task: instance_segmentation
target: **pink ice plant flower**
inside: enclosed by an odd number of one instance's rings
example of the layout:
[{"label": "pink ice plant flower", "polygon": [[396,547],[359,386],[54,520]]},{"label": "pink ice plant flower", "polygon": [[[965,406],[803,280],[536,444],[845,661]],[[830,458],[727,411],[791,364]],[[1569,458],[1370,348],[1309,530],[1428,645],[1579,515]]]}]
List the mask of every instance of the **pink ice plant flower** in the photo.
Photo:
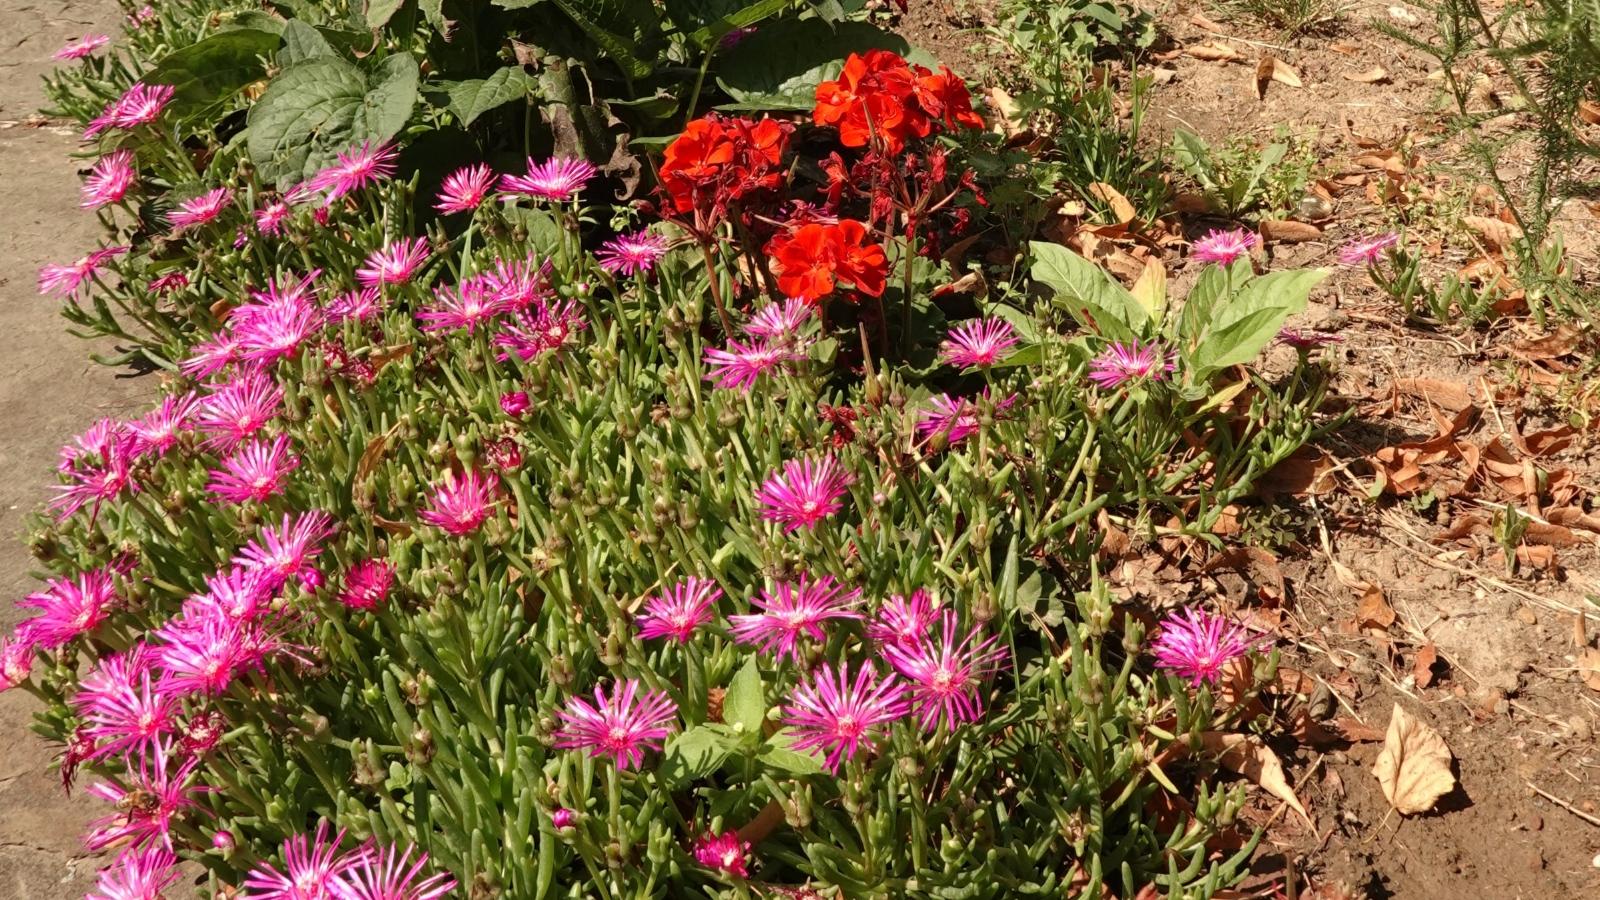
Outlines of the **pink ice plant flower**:
[{"label": "pink ice plant flower", "polygon": [[247,373],[222,384],[201,400],[196,422],[198,429],[208,435],[206,446],[223,451],[232,450],[259,431],[282,411],[283,391],[270,377],[260,373]]},{"label": "pink ice plant flower", "polygon": [[970,400],[941,393],[930,398],[929,406],[919,411],[915,428],[919,439],[925,443],[942,434],[946,446],[954,446],[979,431],[980,425],[978,416],[979,410],[976,404]]},{"label": "pink ice plant flower", "polygon": [[547,301],[554,298],[554,290],[551,280],[554,273],[554,263],[550,260],[538,261],[531,256],[520,260],[508,259],[496,259],[493,268],[480,275],[484,284],[497,298],[503,309],[509,312],[519,312],[542,309]]},{"label": "pink ice plant flower", "polygon": [[723,594],[716,581],[691,576],[646,601],[644,611],[636,619],[640,638],[647,639],[669,637],[681,643],[688,643],[698,629],[713,619],[713,608]]},{"label": "pink ice plant flower", "polygon": [[568,345],[577,334],[588,327],[583,315],[581,305],[574,300],[550,304],[536,302],[532,309],[518,314],[495,336],[495,345],[508,352],[500,354],[498,359],[505,360],[513,354],[525,362],[543,355],[554,353]]},{"label": "pink ice plant flower", "polygon": [[471,333],[504,313],[507,309],[500,296],[481,275],[463,279],[458,285],[434,288],[435,303],[418,311],[417,315],[423,331],[452,331],[464,329]]},{"label": "pink ice plant flower", "polygon": [[38,646],[47,649],[59,648],[82,636],[92,632],[109,617],[110,611],[119,599],[111,573],[104,570],[96,569],[83,572],[73,578],[53,578],[48,580],[44,591],[35,592],[16,604],[20,607],[36,609],[40,613],[20,624],[18,631]]},{"label": "pink ice plant flower", "polygon": [[282,870],[266,862],[259,863],[246,877],[244,883],[246,900],[343,900],[348,886],[344,878],[366,855],[365,851],[350,853],[340,852],[345,833],[342,829],[329,840],[329,822],[322,818],[313,834],[297,833],[287,838],[281,846]]},{"label": "pink ice plant flower", "polygon": [[125,246],[103,248],[92,252],[72,263],[64,265],[53,264],[42,267],[38,276],[38,290],[41,295],[58,294],[69,297],[75,296],[88,281],[113,258],[127,252],[129,248]]},{"label": "pink ice plant flower", "polygon": [[252,501],[263,501],[272,496],[283,493],[287,485],[287,476],[299,466],[299,458],[291,451],[289,438],[285,435],[278,435],[270,441],[253,439],[239,447],[221,461],[221,467],[210,471],[211,480],[205,488],[227,503],[240,504]]},{"label": "pink ice plant flower", "polygon": [[380,307],[380,296],[379,289],[374,287],[343,292],[327,303],[326,310],[326,319],[331,322],[357,321],[362,322],[369,320],[377,313]]},{"label": "pink ice plant flower", "polygon": [[444,179],[437,197],[434,209],[443,214],[451,214],[473,210],[480,206],[492,191],[497,177],[488,165],[480,163],[459,168]]},{"label": "pink ice plant flower", "polygon": [[264,527],[258,538],[247,543],[234,557],[235,564],[260,573],[273,588],[284,585],[291,579],[304,576],[312,567],[312,562],[322,549],[322,543],[337,532],[332,517],[324,511],[316,510],[305,513],[284,514],[280,525]]},{"label": "pink ice plant flower", "polygon": [[425,236],[409,240],[402,240],[373,252],[367,257],[365,266],[356,270],[357,280],[365,287],[408,283],[430,256],[429,242]]},{"label": "pink ice plant flower", "polygon": [[462,536],[476,531],[491,514],[498,498],[498,477],[491,473],[481,473],[473,468],[459,475],[450,471],[442,483],[434,487],[429,499],[429,507],[418,515],[422,521],[439,527],[451,535]]},{"label": "pink ice plant flower", "polygon": [[882,646],[903,645],[913,646],[925,639],[936,616],[936,609],[927,591],[918,589],[908,596],[894,595],[885,600],[867,624],[867,637]]},{"label": "pink ice plant flower", "polygon": [[697,839],[693,851],[696,862],[705,867],[740,878],[748,878],[747,858],[751,848],[750,843],[741,839],[736,831],[726,831],[720,834],[706,834]]},{"label": "pink ice plant flower", "polygon": [[759,309],[743,327],[744,334],[749,337],[774,341],[790,340],[798,336],[800,329],[813,317],[813,306],[803,300],[789,299],[779,303],[771,303]]},{"label": "pink ice plant flower", "polygon": [[113,864],[98,873],[96,887],[85,896],[85,900],[163,900],[164,894],[180,877],[176,857],[171,850],[153,847],[140,850],[132,850],[123,852]]},{"label": "pink ice plant flower", "polygon": [[351,867],[340,876],[341,887],[335,889],[339,900],[441,900],[456,888],[456,880],[449,873],[435,873],[424,876],[429,856],[419,852],[413,860],[415,845],[408,845],[402,852],[397,844],[368,848],[356,857]]},{"label": "pink ice plant flower", "polygon": [[954,609],[945,609],[941,615],[938,635],[913,642],[891,644],[883,647],[883,654],[892,667],[906,680],[914,713],[925,731],[937,731],[941,723],[951,731],[982,716],[983,705],[979,692],[981,685],[995,674],[1007,658],[1007,652],[996,637],[984,637],[981,627],[975,626],[963,632],[959,627]]},{"label": "pink ice plant flower", "polygon": [[1241,625],[1198,609],[1190,608],[1165,618],[1151,648],[1158,668],[1184,679],[1197,688],[1203,684],[1215,685],[1220,682],[1224,668],[1231,662],[1270,642],[1270,637],[1253,633]]},{"label": "pink ice plant flower", "polygon": [[1260,236],[1241,228],[1227,231],[1213,229],[1192,245],[1191,257],[1201,262],[1226,266],[1239,259],[1247,256],[1261,245]]},{"label": "pink ice plant flower", "polygon": [[272,236],[280,234],[285,223],[292,213],[292,208],[285,200],[279,199],[268,202],[252,213],[256,229],[260,234]]},{"label": "pink ice plant flower", "polygon": [[285,649],[268,627],[255,622],[231,619],[214,611],[195,617],[184,616],[172,619],[153,632],[153,637],[160,643],[154,644],[161,674],[158,689],[181,696],[199,695],[215,697],[224,694],[237,678],[252,670],[261,672],[267,659]]},{"label": "pink ice plant flower", "polygon": [[221,372],[242,358],[238,338],[225,331],[214,334],[210,339],[198,343],[191,347],[191,355],[180,364],[180,369],[187,375],[196,379],[203,379]]},{"label": "pink ice plant flower", "polygon": [[189,280],[183,272],[170,272],[151,281],[148,286],[150,292],[159,296],[163,296],[188,286]]},{"label": "pink ice plant flower", "polygon": [[176,754],[169,743],[163,743],[141,760],[136,770],[131,767],[121,784],[103,782],[90,785],[85,792],[117,807],[118,811],[92,822],[84,843],[90,850],[97,851],[123,844],[136,848],[158,847],[173,850],[172,829],[173,820],[188,809],[196,808],[195,795],[210,792],[211,788],[192,782],[200,760],[191,756],[180,764],[175,763]]},{"label": "pink ice plant flower", "polygon": [[852,678],[848,661],[835,664],[823,664],[812,671],[809,679],[796,687],[784,712],[784,722],[794,734],[793,749],[803,752],[817,750],[824,754],[826,768],[836,776],[842,763],[872,750],[889,725],[902,718],[910,711],[905,686],[893,673],[881,677],[870,663],[863,663]]},{"label": "pink ice plant flower", "polygon": [[729,616],[730,631],[738,643],[756,645],[761,652],[774,654],[778,659],[791,658],[797,663],[801,661],[802,637],[822,644],[828,638],[823,625],[830,620],[861,620],[862,616],[856,609],[861,597],[860,590],[847,591],[827,574],[813,581],[803,572],[798,581],[781,583],[772,591],[763,590],[761,599],[751,599],[751,606],[759,612]]},{"label": "pink ice plant flower", "polygon": [[1287,327],[1280,330],[1277,336],[1279,342],[1299,350],[1310,350],[1336,343],[1342,343],[1344,338],[1337,333],[1308,329],[1296,329]]},{"label": "pink ice plant flower", "polygon": [[110,153],[96,161],[82,187],[80,207],[84,209],[94,209],[122,201],[138,180],[132,150],[122,149]]},{"label": "pink ice plant flower", "polygon": [[375,610],[385,603],[392,588],[395,574],[393,566],[385,560],[365,559],[353,564],[345,574],[343,587],[338,596],[339,602],[349,609],[360,610]]},{"label": "pink ice plant flower", "polygon": [[35,646],[19,636],[10,637],[0,636],[0,693],[8,690],[26,681],[30,676],[35,654]]},{"label": "pink ice plant flower", "polygon": [[577,819],[576,815],[571,809],[565,808],[555,808],[551,814],[551,823],[552,827],[558,830],[565,828],[572,827],[575,823]]},{"label": "pink ice plant flower", "polygon": [[218,617],[232,622],[253,623],[268,616],[279,585],[272,573],[237,565],[205,577],[206,590],[192,595],[184,601],[181,611],[182,618],[197,621],[210,617]]},{"label": "pink ice plant flower", "polygon": [[503,412],[508,416],[514,418],[519,418],[531,408],[531,401],[527,392],[523,391],[504,392],[499,399],[499,404]]},{"label": "pink ice plant flower", "polygon": [[336,155],[336,161],[309,179],[305,187],[308,193],[325,192],[325,205],[329,205],[341,197],[393,176],[396,171],[397,149],[390,143],[369,140]]},{"label": "pink ice plant flower", "polygon": [[819,522],[843,509],[842,500],[855,478],[842,468],[830,453],[819,460],[799,459],[786,461],[780,470],[769,474],[755,496],[762,518],[779,523],[787,534],[803,528],[814,528]]},{"label": "pink ice plant flower", "polygon": [[1165,380],[1175,369],[1175,356],[1158,341],[1145,343],[1136,340],[1127,343],[1113,342],[1090,362],[1088,379],[1104,390],[1115,390],[1136,382]]},{"label": "pink ice plant flower", "polygon": [[232,201],[232,191],[225,187],[220,187],[180,203],[178,210],[168,215],[168,222],[178,231],[208,223],[216,219]]},{"label": "pink ice plant flower", "polygon": [[556,714],[561,723],[555,737],[555,746],[560,749],[587,750],[591,757],[609,757],[620,770],[634,768],[641,764],[647,751],[659,749],[670,732],[669,725],[676,719],[677,707],[665,692],[642,689],[639,680],[626,679],[615,682],[609,697],[599,685],[594,690],[592,705],[579,695],[569,699],[566,708],[557,710]]},{"label": "pink ice plant flower", "polygon": [[708,370],[705,378],[721,389],[748,393],[763,374],[786,370],[788,364],[802,360],[805,356],[790,344],[760,340],[746,344],[730,339],[726,349],[706,348],[704,358]]},{"label": "pink ice plant flower", "polygon": [[528,171],[526,175],[504,175],[501,179],[501,190],[556,202],[568,200],[584,186],[597,173],[597,169],[586,160],[556,156],[542,163],[535,163],[532,158],[527,159]]},{"label": "pink ice plant flower", "polygon": [[85,140],[90,139],[108,129],[130,130],[155,121],[171,100],[175,89],[169,85],[150,85],[136,83],[116,100],[112,101],[97,118],[91,121],[84,134]]},{"label": "pink ice plant flower", "polygon": [[90,34],[69,43],[54,53],[51,58],[61,61],[78,60],[89,57],[95,52],[109,44],[111,40],[110,36],[102,34]]},{"label": "pink ice plant flower", "polygon": [[615,237],[603,244],[595,257],[602,269],[614,275],[627,276],[648,274],[655,265],[667,253],[668,245],[666,238],[643,229]]},{"label": "pink ice plant flower", "polygon": [[133,439],[120,425],[112,436],[109,444],[99,456],[100,463],[92,464],[76,460],[61,471],[69,483],[54,486],[57,495],[47,504],[47,508],[57,511],[58,520],[65,520],[87,505],[92,507],[96,516],[101,504],[139,487],[132,481]]},{"label": "pink ice plant flower", "polygon": [[1384,258],[1385,253],[1399,244],[1400,236],[1394,231],[1380,234],[1358,238],[1346,244],[1340,251],[1339,262],[1346,266],[1374,266]]},{"label": "pink ice plant flower", "polygon": [[102,658],[91,672],[82,679],[72,704],[79,717],[87,724],[82,733],[94,743],[85,757],[92,760],[120,755],[138,759],[159,750],[164,740],[176,732],[181,708],[177,697],[160,689],[155,654],[141,641],[125,652]]},{"label": "pink ice plant flower", "polygon": [[1018,343],[1013,327],[1002,319],[976,319],[964,322],[949,331],[947,339],[941,344],[941,357],[946,363],[963,368],[991,366],[1004,359],[1008,351]]},{"label": "pink ice plant flower", "polygon": [[161,404],[141,418],[128,423],[127,428],[132,438],[132,452],[139,457],[149,456],[162,457],[178,444],[179,433],[190,428],[192,418],[199,405],[199,396],[192,391],[181,395],[169,395],[162,400]]}]

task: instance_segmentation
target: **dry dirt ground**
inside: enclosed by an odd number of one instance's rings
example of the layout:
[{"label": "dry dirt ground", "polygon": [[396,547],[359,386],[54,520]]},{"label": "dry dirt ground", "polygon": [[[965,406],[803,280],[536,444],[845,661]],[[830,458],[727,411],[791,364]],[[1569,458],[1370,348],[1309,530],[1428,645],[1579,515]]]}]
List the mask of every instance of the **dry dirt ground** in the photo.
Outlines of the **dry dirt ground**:
[{"label": "dry dirt ground", "polygon": [[[58,446],[100,417],[133,412],[153,387],[146,380],[128,379],[87,359],[85,344],[67,334],[52,301],[36,294],[35,274],[42,264],[75,260],[101,239],[94,216],[77,208],[79,182],[70,155],[77,145],[75,130],[39,120],[34,113],[44,104],[39,77],[52,66],[49,55],[69,40],[91,31],[112,32],[120,13],[110,0],[87,2],[0,0],[0,211],[0,332],[7,346],[0,358],[0,551],[0,598],[20,598],[34,589],[29,556],[22,542],[26,516],[46,502]],[[21,690],[0,694],[0,898],[7,900],[64,900],[81,897],[92,884],[95,864],[79,842],[84,825],[98,810],[81,792],[65,800],[50,767],[52,749],[27,729],[36,702]],[[0,599],[0,626],[9,631],[19,616],[10,603]]]}]

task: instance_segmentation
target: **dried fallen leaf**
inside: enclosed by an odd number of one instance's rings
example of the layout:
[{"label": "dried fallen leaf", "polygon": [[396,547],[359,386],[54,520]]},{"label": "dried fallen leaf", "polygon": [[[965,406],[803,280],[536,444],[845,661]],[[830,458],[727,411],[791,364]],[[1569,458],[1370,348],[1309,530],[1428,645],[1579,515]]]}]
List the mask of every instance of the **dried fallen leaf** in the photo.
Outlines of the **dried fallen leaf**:
[{"label": "dried fallen leaf", "polygon": [[1354,82],[1372,84],[1385,83],[1389,81],[1389,75],[1383,67],[1375,65],[1371,68],[1360,72],[1346,72],[1341,75],[1344,79]]},{"label": "dried fallen leaf", "polygon": [[1200,60],[1221,62],[1242,61],[1245,57],[1229,45],[1221,42],[1215,41],[1185,48],[1184,52],[1188,55]]},{"label": "dried fallen leaf", "polygon": [[1434,675],[1432,670],[1438,659],[1437,646],[1430,640],[1418,650],[1413,661],[1413,678],[1418,688],[1425,688],[1431,685]]},{"label": "dried fallen leaf", "polygon": [[989,89],[988,95],[989,107],[995,114],[995,128],[1007,139],[1015,137],[1023,130],[1022,117],[1019,107],[1013,97],[1001,87],[995,86]]},{"label": "dried fallen leaf", "polygon": [[1577,117],[1581,120],[1592,125],[1600,125],[1600,105],[1588,99],[1583,99],[1579,101],[1577,112]]},{"label": "dried fallen leaf", "polygon": [[1292,220],[1264,220],[1259,223],[1259,231],[1265,241],[1273,242],[1296,243],[1316,239],[1322,235],[1321,229],[1314,225]]},{"label": "dried fallen leaf", "polygon": [[1464,216],[1461,221],[1465,226],[1479,236],[1493,249],[1504,250],[1512,248],[1523,236],[1523,230],[1514,223],[1497,218],[1482,216]]},{"label": "dried fallen leaf", "polygon": [[1087,192],[1108,205],[1117,219],[1117,224],[1125,224],[1132,221],[1136,216],[1136,211],[1132,204],[1123,194],[1110,184],[1102,183],[1095,183],[1088,186]]},{"label": "dried fallen leaf", "polygon": [[1357,614],[1358,627],[1386,629],[1393,625],[1397,619],[1397,614],[1387,600],[1381,587],[1374,584],[1367,583],[1363,591]]},{"label": "dried fallen leaf", "polygon": [[1600,691],[1600,649],[1585,647],[1577,656],[1577,668],[1580,676],[1586,686],[1595,691]]},{"label": "dried fallen leaf", "polygon": [[1252,735],[1208,731],[1201,734],[1202,745],[1217,756],[1219,764],[1259,785],[1269,793],[1286,803],[1309,822],[1309,815],[1288,781],[1276,754],[1257,737]]},{"label": "dried fallen leaf", "polygon": [[1451,769],[1453,756],[1443,738],[1429,725],[1413,717],[1397,703],[1393,709],[1383,748],[1374,765],[1374,772],[1386,797],[1394,808],[1403,815],[1419,814],[1432,809],[1436,802],[1454,788],[1456,781]]},{"label": "dried fallen leaf", "polygon": [[1274,81],[1293,87],[1302,87],[1303,85],[1297,72],[1285,62],[1270,55],[1264,55],[1258,60],[1255,76],[1255,88],[1258,99],[1264,99],[1268,84]]},{"label": "dried fallen leaf", "polygon": [[1473,405],[1473,397],[1469,387],[1458,382],[1432,378],[1396,378],[1394,385],[1396,390],[1403,394],[1418,397],[1453,413],[1463,410]]}]

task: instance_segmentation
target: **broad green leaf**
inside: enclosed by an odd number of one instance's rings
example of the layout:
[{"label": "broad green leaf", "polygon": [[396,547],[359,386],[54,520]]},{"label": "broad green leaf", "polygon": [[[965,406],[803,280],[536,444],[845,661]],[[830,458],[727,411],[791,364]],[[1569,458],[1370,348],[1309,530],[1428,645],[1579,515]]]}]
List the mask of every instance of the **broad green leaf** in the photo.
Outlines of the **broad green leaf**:
[{"label": "broad green leaf", "polygon": [[913,51],[905,39],[860,22],[846,22],[834,27],[817,19],[776,22],[744,39],[723,54],[718,69],[718,84],[746,109],[810,109],[814,104],[817,84],[837,77],[849,53],[877,49],[891,50],[909,58]]},{"label": "broad green leaf", "polygon": [[332,46],[317,28],[297,19],[288,21],[283,30],[283,46],[278,55],[279,66],[287,67],[306,60],[324,57],[334,57],[338,55]]},{"label": "broad green leaf", "polygon": [[746,730],[759,734],[766,717],[767,709],[758,658],[753,654],[730,682],[723,701],[723,718],[726,723],[742,725]]},{"label": "broad green leaf", "polygon": [[1212,312],[1220,301],[1232,290],[1239,290],[1254,277],[1252,265],[1247,256],[1234,261],[1229,267],[1206,265],[1185,298],[1178,320],[1177,332],[1173,336],[1179,348],[1191,348],[1196,345],[1211,319]]},{"label": "broad green leaf", "polygon": [[280,35],[286,25],[286,20],[263,10],[242,10],[236,12],[220,14],[221,24],[218,32],[243,29],[257,30]]},{"label": "broad green leaf", "polygon": [[469,125],[486,112],[501,105],[525,97],[538,89],[538,80],[527,74],[521,66],[506,66],[492,73],[488,78],[448,83],[444,86],[449,98],[450,109],[460,120],[462,125]]},{"label": "broad green leaf", "polygon": [[396,135],[407,122],[417,99],[418,70],[414,59],[405,53],[386,58],[370,79],[354,66],[336,57],[314,58],[289,67],[272,80],[248,116],[247,147],[251,159],[264,180],[284,186],[298,182],[329,163],[336,154],[364,141],[384,141]]},{"label": "broad green leaf", "polygon": [[688,32],[690,40],[702,48],[707,48],[732,31],[759,23],[798,4],[796,0],[700,0],[666,0],[665,7],[667,15],[680,30]]},{"label": "broad green leaf", "polygon": [[1192,356],[1192,377],[1197,381],[1203,380],[1220,369],[1250,361],[1273,340],[1289,317],[1305,308],[1310,291],[1329,274],[1326,269],[1306,269],[1277,272],[1254,279],[1214,309],[1210,322]]},{"label": "broad green leaf", "polygon": [[647,77],[655,69],[652,61],[646,59],[636,37],[641,31],[654,32],[660,29],[658,14],[649,0],[550,0],[569,16],[629,78],[636,79]]},{"label": "broad green leaf", "polygon": [[366,21],[369,28],[378,29],[386,25],[398,10],[404,6],[405,0],[369,0],[366,4]]},{"label": "broad green leaf", "polygon": [[275,51],[281,39],[274,33],[253,29],[237,29],[217,33],[166,56],[142,78],[143,83],[172,85],[174,89],[172,108],[181,119],[193,116],[235,96],[245,86],[263,77],[265,73],[263,59]]},{"label": "broad green leaf", "polygon": [[823,770],[822,761],[813,755],[770,744],[764,745],[757,758],[768,766],[789,774],[797,776],[820,774]]},{"label": "broad green leaf", "polygon": [[707,776],[721,765],[727,754],[723,739],[714,731],[704,726],[695,726],[671,738],[665,748],[659,774],[669,784],[676,786]]},{"label": "broad green leaf", "polygon": [[1030,272],[1034,280],[1050,288],[1054,293],[1053,303],[1067,311],[1088,330],[1112,341],[1129,341],[1142,338],[1149,325],[1148,313],[1133,296],[1100,267],[1064,246],[1045,242],[1029,242],[1034,261]]}]

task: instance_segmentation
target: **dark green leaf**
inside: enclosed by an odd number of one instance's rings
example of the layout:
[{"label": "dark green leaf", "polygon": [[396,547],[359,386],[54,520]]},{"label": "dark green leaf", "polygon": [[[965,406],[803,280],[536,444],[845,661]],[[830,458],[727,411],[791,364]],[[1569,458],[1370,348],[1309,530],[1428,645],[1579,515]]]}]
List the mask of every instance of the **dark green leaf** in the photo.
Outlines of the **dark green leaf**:
[{"label": "dark green leaf", "polygon": [[913,53],[905,39],[861,22],[846,22],[834,27],[816,18],[774,23],[739,42],[724,54],[718,69],[718,81],[725,91],[747,109],[809,109],[815,104],[815,88],[820,82],[837,77],[848,54],[873,49],[889,49],[904,56]]},{"label": "dark green leaf", "polygon": [[338,55],[332,46],[317,28],[296,19],[288,21],[283,30],[283,47],[278,54],[278,64],[286,68],[301,61],[323,57],[333,57]]},{"label": "dark green leaf", "polygon": [[280,40],[278,36],[269,32],[250,29],[237,29],[218,33],[170,54],[159,62],[142,80],[145,84],[166,84],[174,87],[173,110],[181,118],[197,114],[233,97],[244,87],[264,76],[265,68],[262,60],[276,49]]},{"label": "dark green leaf", "polygon": [[1232,296],[1216,306],[1192,358],[1192,376],[1198,383],[1220,369],[1250,361],[1273,340],[1289,317],[1305,308],[1310,291],[1329,274],[1324,268],[1274,272],[1252,280]]},{"label": "dark green leaf", "polygon": [[406,0],[368,0],[366,7],[366,21],[369,28],[378,29],[387,24],[394,15],[404,4]]},{"label": "dark green leaf", "polygon": [[762,680],[757,656],[752,655],[728,685],[723,706],[723,718],[726,723],[742,725],[746,730],[758,733],[764,723],[767,711]]},{"label": "dark green leaf", "polygon": [[250,112],[247,129],[247,148],[263,179],[285,185],[296,183],[327,164],[337,153],[362,142],[388,140],[403,128],[417,99],[418,70],[415,61],[405,53],[387,57],[369,81],[358,68],[336,57],[323,57],[299,63],[279,73]]},{"label": "dark green leaf", "polygon": [[1058,244],[1043,242],[1029,242],[1034,261],[1031,270],[1033,279],[1054,291],[1053,302],[1070,313],[1087,330],[1113,341],[1130,341],[1142,337],[1149,324],[1149,314],[1137,299],[1101,268],[1068,248]]},{"label": "dark green leaf", "polygon": [[521,66],[507,66],[496,71],[487,78],[449,83],[443,85],[449,97],[450,110],[460,119],[462,125],[469,125],[486,112],[501,105],[527,96],[537,90],[539,81],[526,73]]},{"label": "dark green leaf", "polygon": [[628,77],[636,79],[649,75],[654,67],[652,62],[646,59],[636,37],[642,31],[652,33],[660,31],[659,15],[649,0],[551,0],[569,16]]},{"label": "dark green leaf", "polygon": [[707,776],[721,765],[727,754],[723,739],[712,730],[703,726],[695,726],[673,737],[666,745],[659,774],[669,784],[676,786]]}]

